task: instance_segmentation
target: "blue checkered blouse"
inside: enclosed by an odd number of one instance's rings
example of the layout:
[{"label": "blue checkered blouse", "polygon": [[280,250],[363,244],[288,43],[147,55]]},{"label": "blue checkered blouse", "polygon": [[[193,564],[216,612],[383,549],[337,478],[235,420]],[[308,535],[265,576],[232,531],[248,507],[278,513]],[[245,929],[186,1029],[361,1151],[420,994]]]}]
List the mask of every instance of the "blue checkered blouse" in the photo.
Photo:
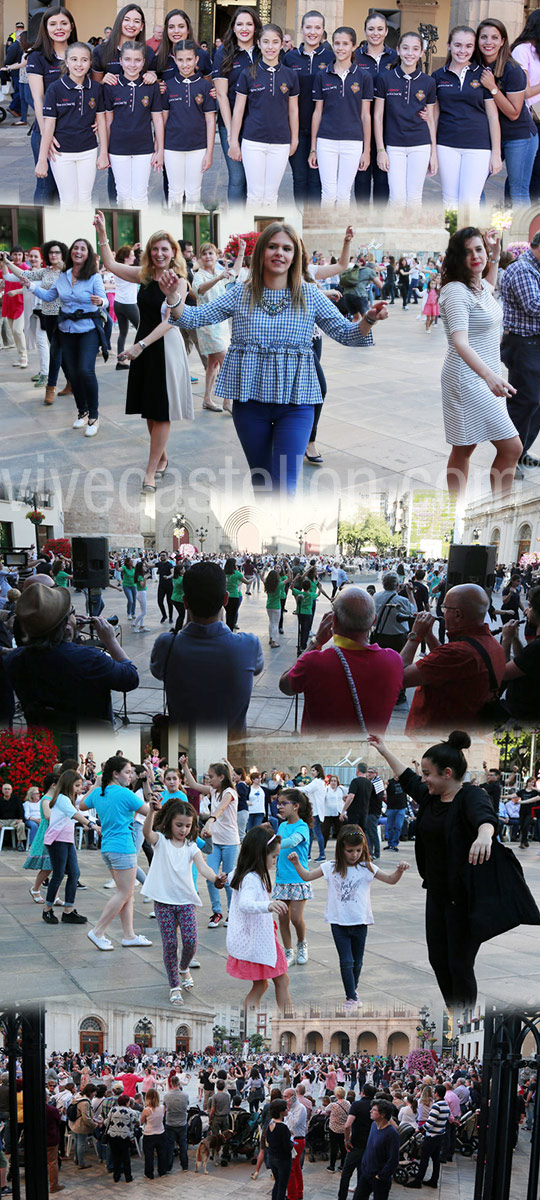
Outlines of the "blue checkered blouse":
[{"label": "blue checkered blouse", "polygon": [[[226,353],[215,390],[217,396],[244,402],[251,400],[266,403],[297,404],[312,404],[320,402],[320,388],[314,364],[312,342],[315,323],[335,340],[345,345],[373,346],[373,335],[362,336],[358,323],[351,323],[343,317],[328,298],[314,285],[302,284],[306,310],[288,307],[272,317],[260,308],[250,309],[250,290],[243,282],[228,289],[224,296],[200,307],[186,307],[180,317],[170,314],[169,321],[184,328],[196,328],[232,317],[231,343]],[[277,303],[289,291],[264,289],[270,303]]]}]

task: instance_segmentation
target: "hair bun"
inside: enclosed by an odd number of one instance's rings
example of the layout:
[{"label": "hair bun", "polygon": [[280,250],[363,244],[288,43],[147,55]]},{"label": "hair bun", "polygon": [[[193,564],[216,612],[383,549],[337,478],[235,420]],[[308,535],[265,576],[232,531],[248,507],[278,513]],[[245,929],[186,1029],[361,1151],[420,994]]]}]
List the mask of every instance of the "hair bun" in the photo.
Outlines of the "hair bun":
[{"label": "hair bun", "polygon": [[471,740],[469,736],[466,732],[457,730],[450,733],[447,740],[447,744],[456,749],[461,750],[468,749],[471,745]]}]

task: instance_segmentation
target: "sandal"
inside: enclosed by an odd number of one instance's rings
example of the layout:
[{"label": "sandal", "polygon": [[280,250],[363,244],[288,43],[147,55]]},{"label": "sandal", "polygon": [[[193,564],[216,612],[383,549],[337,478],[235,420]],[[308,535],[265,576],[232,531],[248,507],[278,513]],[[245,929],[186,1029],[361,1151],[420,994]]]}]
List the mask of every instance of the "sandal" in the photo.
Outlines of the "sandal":
[{"label": "sandal", "polygon": [[194,987],[194,982],[190,974],[188,972],[185,976],[181,971],[182,981],[182,987],[186,989],[190,989]]},{"label": "sandal", "polygon": [[36,891],[29,887],[29,891],[35,903],[40,903],[44,905],[45,901],[40,891]]},{"label": "sandal", "polygon": [[181,986],[179,987],[171,988],[169,998],[171,1004],[175,1005],[179,1005],[183,1004],[182,990]]}]

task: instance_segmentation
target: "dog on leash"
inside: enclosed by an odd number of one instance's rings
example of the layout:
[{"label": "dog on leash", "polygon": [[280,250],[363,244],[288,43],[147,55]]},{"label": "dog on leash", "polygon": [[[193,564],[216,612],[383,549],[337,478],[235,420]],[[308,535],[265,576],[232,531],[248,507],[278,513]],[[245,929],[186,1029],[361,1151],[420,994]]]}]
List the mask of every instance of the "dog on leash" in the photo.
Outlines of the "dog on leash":
[{"label": "dog on leash", "polygon": [[216,1153],[220,1151],[225,1143],[232,1137],[232,1130],[215,1133],[210,1132],[199,1144],[197,1150],[195,1166],[195,1173],[197,1173],[202,1164],[204,1174],[208,1174],[207,1165],[209,1158],[214,1160]]}]

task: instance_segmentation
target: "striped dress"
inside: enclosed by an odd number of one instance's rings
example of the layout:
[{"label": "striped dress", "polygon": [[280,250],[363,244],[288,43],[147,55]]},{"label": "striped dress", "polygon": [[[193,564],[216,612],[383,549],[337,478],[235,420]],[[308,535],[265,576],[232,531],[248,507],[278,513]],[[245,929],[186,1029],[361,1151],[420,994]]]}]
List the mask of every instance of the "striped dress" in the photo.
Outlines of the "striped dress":
[{"label": "striped dress", "polygon": [[501,376],[500,347],[500,331],[502,320],[502,309],[493,296],[491,286],[483,279],[481,293],[475,293],[463,283],[455,281],[444,285],[440,295],[440,309],[443,324],[448,341],[448,349],[443,365],[441,378],[446,442],[454,446],[469,446],[482,442],[509,439],[517,435],[516,429],[508,414],[505,397],[495,397],[485,382],[461,358],[452,344],[451,334],[466,329],[470,346],[491,370]]}]

